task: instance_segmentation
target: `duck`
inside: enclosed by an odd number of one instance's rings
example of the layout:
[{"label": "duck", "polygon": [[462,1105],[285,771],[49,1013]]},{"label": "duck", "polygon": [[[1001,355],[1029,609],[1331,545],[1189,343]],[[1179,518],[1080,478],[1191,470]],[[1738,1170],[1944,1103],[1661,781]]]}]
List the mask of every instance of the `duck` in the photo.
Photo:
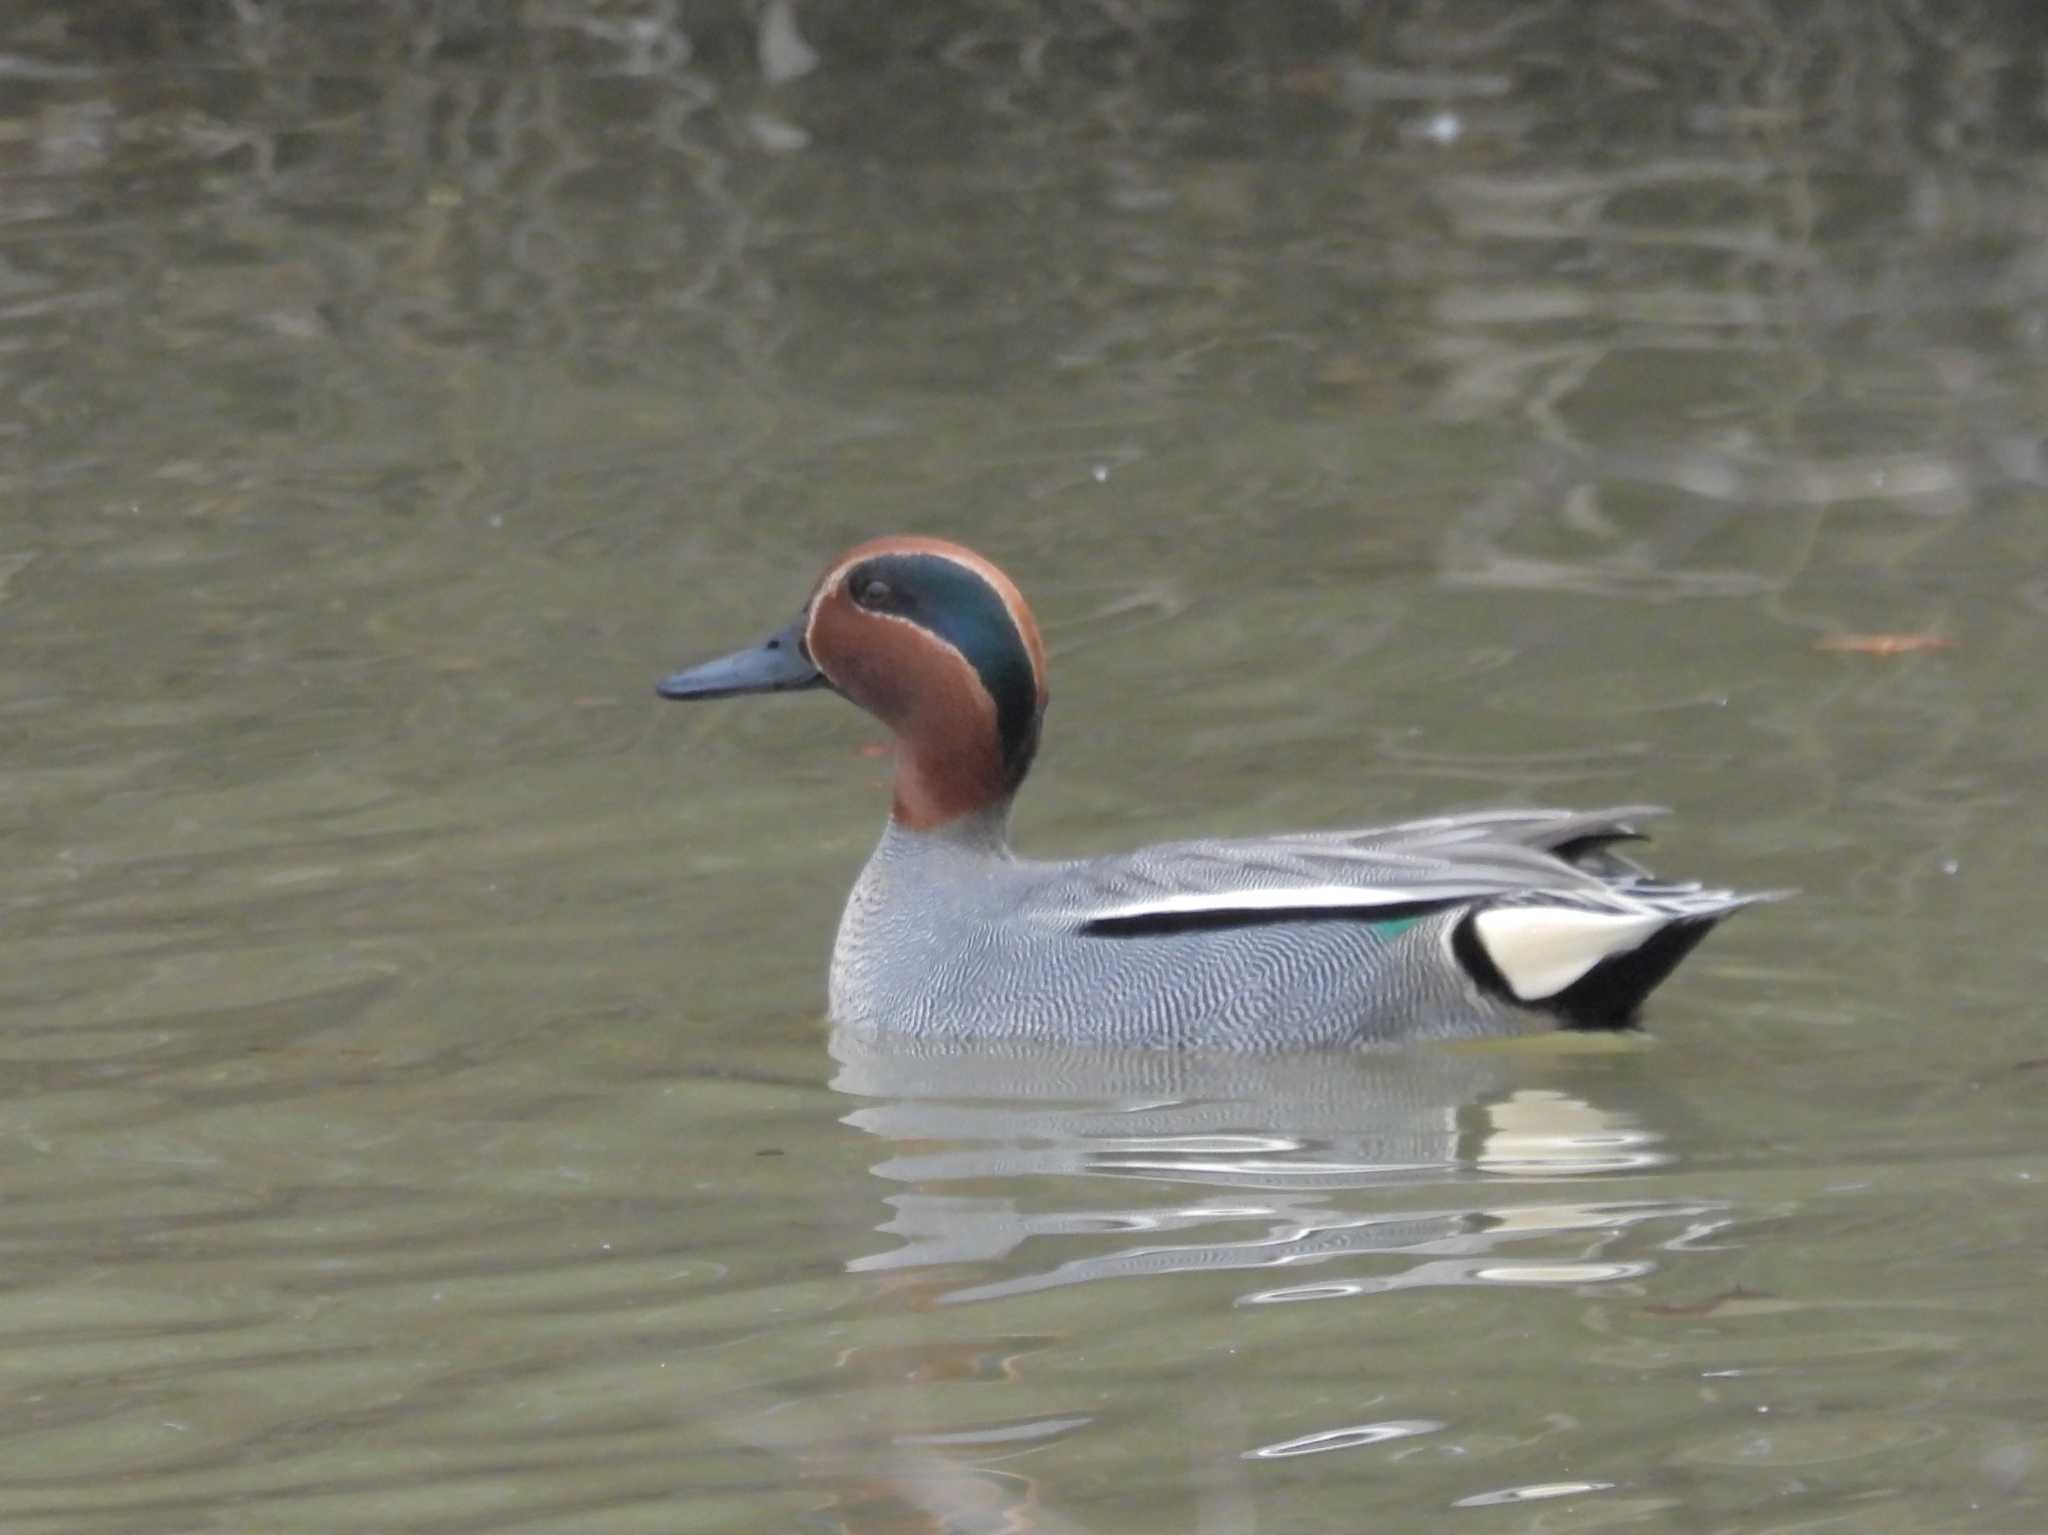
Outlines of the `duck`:
[{"label": "duck", "polygon": [[857,544],[829,564],[792,621],[755,646],[678,670],[656,685],[662,699],[689,701],[826,689],[868,711],[894,734],[894,775],[888,821],[846,902],[829,963],[829,1019],[851,1034],[925,1043],[1256,1051],[1503,1037],[1552,1029],[1617,1030],[1636,1026],[1643,1001],[1723,917],[1781,892],[1745,893],[1659,879],[1618,851],[1659,808],[1474,810],[1359,829],[1170,842],[1112,855],[1060,860],[1021,858],[1009,846],[1011,807],[1036,757],[1049,697],[1045,643],[1018,586],[988,558],[947,539],[899,534]]}]

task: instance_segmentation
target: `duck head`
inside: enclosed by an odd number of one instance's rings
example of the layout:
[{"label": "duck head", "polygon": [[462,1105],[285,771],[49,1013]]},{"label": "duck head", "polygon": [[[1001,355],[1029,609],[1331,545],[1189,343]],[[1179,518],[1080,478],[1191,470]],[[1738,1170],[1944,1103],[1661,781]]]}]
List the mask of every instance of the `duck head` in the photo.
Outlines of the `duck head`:
[{"label": "duck head", "polygon": [[895,536],[859,544],[831,563],[792,624],[750,649],[681,670],[657,685],[662,698],[688,700],[826,687],[857,703],[892,729],[897,745],[892,817],[905,827],[928,831],[1006,808],[1032,764],[1048,695],[1044,651],[1035,621],[1017,588],[995,565],[961,545],[930,538]]}]

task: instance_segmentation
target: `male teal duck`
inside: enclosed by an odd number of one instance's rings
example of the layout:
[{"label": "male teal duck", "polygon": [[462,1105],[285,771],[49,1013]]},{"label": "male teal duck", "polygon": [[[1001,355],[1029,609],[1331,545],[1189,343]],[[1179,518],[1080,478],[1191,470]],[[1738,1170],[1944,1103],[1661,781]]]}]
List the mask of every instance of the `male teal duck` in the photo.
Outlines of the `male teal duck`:
[{"label": "male teal duck", "polygon": [[1542,1025],[1617,1029],[1633,1022],[1640,1004],[1719,919],[1760,896],[1661,881],[1612,851],[1651,810],[1497,810],[1449,815],[1370,829],[1154,845],[1129,854],[1069,861],[1019,860],[1007,846],[1009,808],[1034,758],[1048,694],[1039,628],[1014,583],[990,561],[952,542],[900,535],[857,545],[828,567],[794,622],[754,648],[679,671],[658,685],[663,698],[696,699],[829,687],[891,728],[897,747],[891,816],[844,909],[830,968],[830,1013],[843,1028],[923,1039],[1147,1047],[1264,1049],[1514,1034]]}]

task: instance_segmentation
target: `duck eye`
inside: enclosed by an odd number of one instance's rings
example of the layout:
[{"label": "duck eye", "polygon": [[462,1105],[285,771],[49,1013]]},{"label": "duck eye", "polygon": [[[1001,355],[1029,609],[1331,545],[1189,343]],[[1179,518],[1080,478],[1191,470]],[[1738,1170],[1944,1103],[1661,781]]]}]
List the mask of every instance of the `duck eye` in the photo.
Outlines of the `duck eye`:
[{"label": "duck eye", "polygon": [[886,582],[878,578],[870,578],[859,583],[855,592],[855,600],[864,607],[879,608],[887,606],[894,597],[892,589]]}]

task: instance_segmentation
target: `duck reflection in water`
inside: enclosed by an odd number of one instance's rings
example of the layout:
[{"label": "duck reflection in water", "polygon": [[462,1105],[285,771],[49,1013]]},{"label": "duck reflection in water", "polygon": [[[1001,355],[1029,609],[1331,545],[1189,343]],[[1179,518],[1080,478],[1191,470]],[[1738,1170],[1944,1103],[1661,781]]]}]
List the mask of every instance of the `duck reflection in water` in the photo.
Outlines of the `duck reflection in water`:
[{"label": "duck reflection in water", "polygon": [[[1242,1270],[1263,1276],[1239,1304],[1335,1298],[1424,1285],[1584,1283],[1642,1275],[1650,1263],[1608,1254],[1644,1223],[1696,1223],[1715,1211],[1700,1201],[1552,1197],[1557,1179],[1652,1170],[1666,1160],[1660,1137],[1629,1111],[1589,1102],[1567,1057],[1529,1044],[1388,1052],[1297,1052],[1260,1056],[905,1045],[841,1029],[834,1032],[835,1089],[864,1100],[844,1121],[902,1148],[873,1165],[874,1175],[909,1188],[887,1197],[892,1216],[879,1227],[903,1245],[852,1260],[853,1270],[946,1270],[936,1301],[959,1302],[1141,1275]],[[1104,1205],[1103,1178],[1179,1194]],[[1524,1258],[1501,1250],[1563,1237],[1571,1253]],[[1084,1251],[1022,1268],[1013,1260],[1048,1243]],[[1273,1271],[1318,1270],[1277,1284]],[[962,1276],[961,1265],[991,1267],[988,1276]],[[1641,1053],[1625,1039],[1611,1051]]]}]

